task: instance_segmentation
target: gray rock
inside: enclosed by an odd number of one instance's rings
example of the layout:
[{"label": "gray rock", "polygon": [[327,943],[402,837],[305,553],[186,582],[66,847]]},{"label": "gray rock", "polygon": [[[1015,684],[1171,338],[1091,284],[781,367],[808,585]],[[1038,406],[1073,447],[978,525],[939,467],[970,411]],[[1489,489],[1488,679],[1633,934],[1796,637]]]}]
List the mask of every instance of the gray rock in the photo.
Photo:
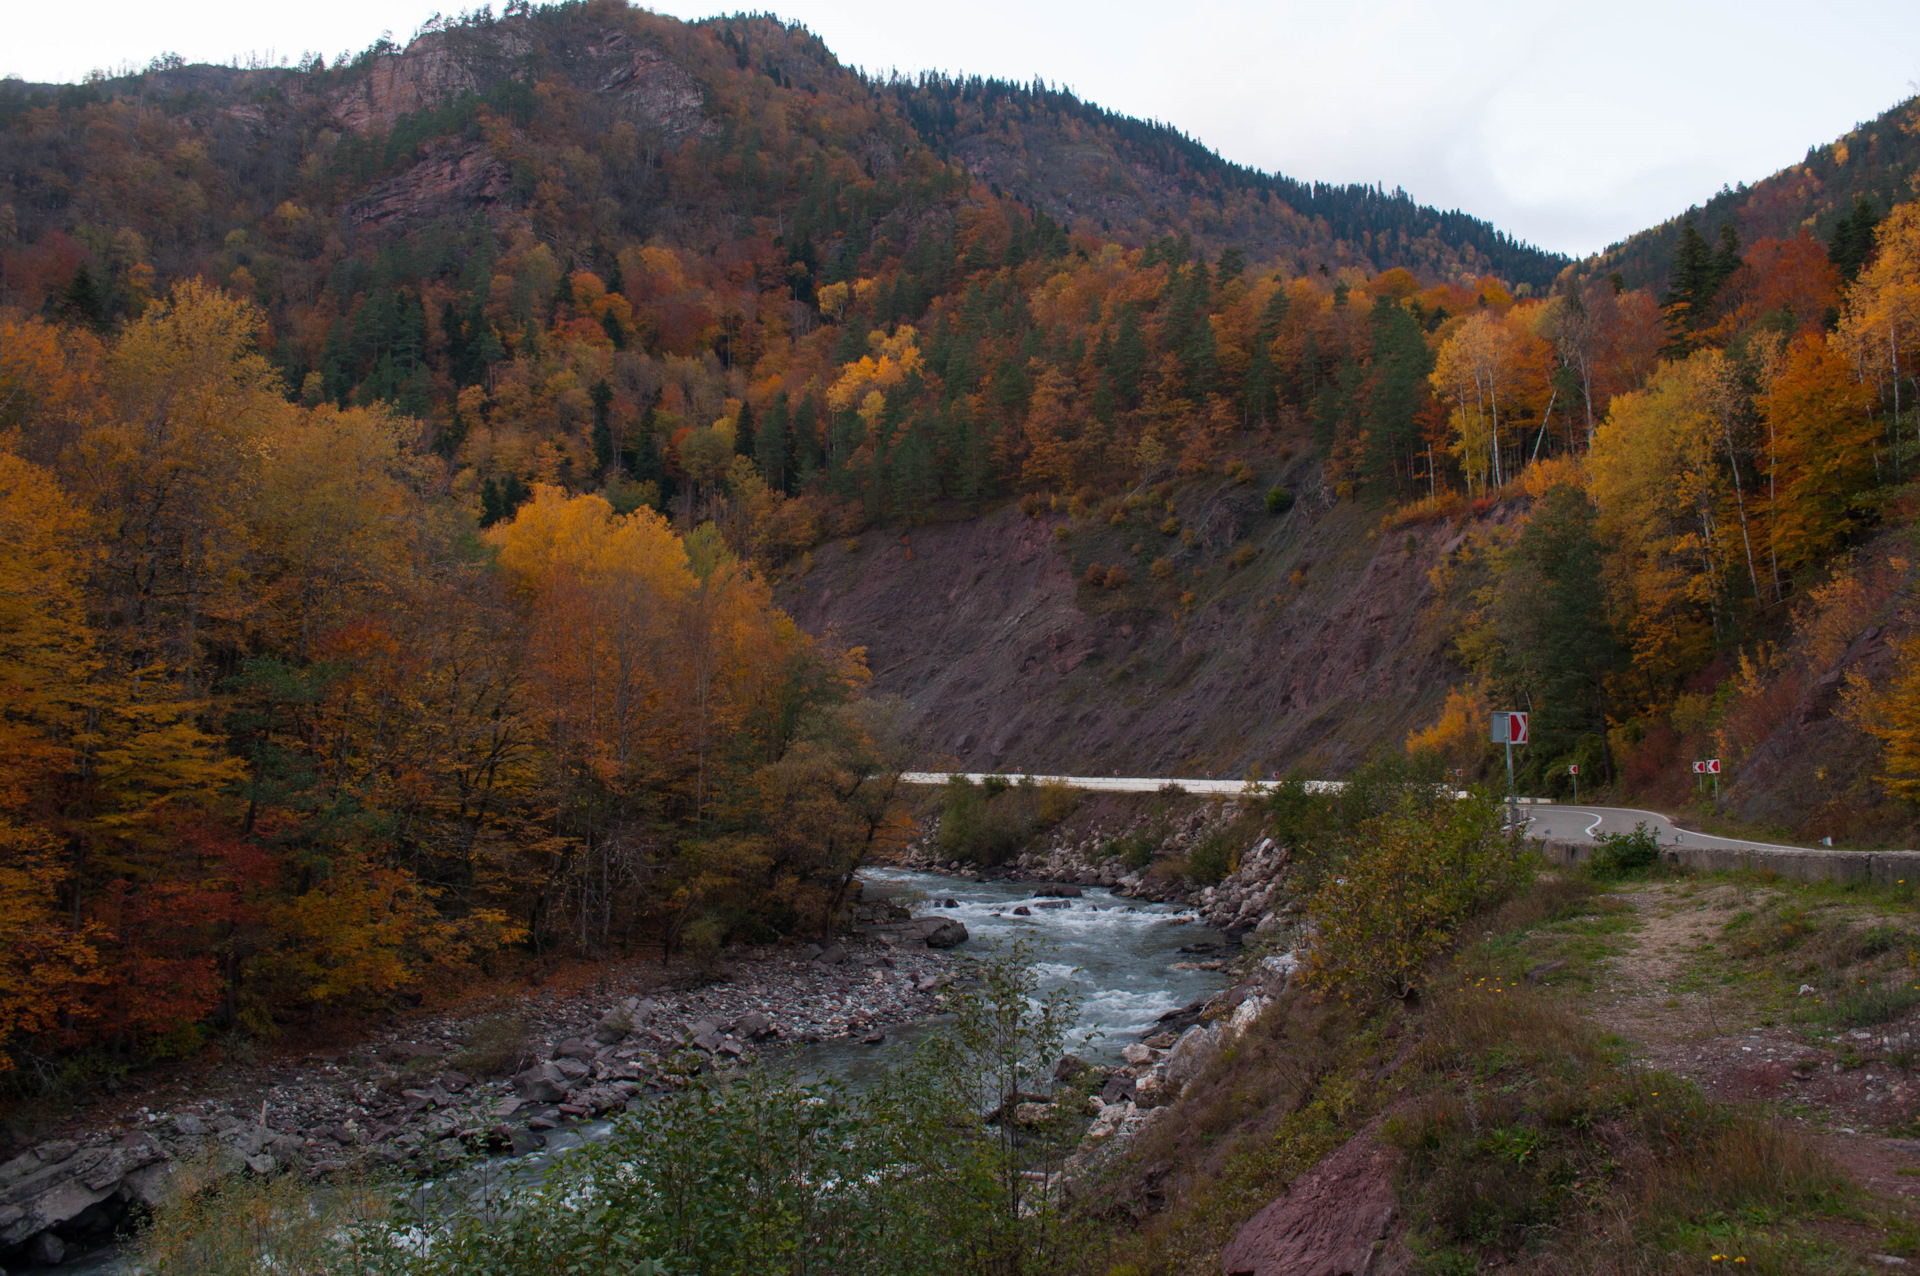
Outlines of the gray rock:
[{"label": "gray rock", "polygon": [[1219,1030],[1217,1026],[1204,1028],[1197,1025],[1188,1029],[1175,1044],[1165,1060],[1165,1082],[1171,1094],[1177,1094],[1211,1062],[1219,1051]]},{"label": "gray rock", "polygon": [[594,1057],[597,1047],[580,1038],[571,1038],[563,1041],[553,1050],[553,1057],[557,1060],[562,1058],[585,1059],[589,1060]]},{"label": "gray rock", "polygon": [[173,1125],[177,1132],[186,1137],[197,1138],[206,1134],[207,1130],[206,1124],[197,1116],[189,1113],[177,1114],[173,1119]]},{"label": "gray rock", "polygon": [[564,1098],[567,1088],[568,1078],[554,1062],[543,1062],[527,1069],[513,1079],[515,1090],[522,1098],[532,1102],[557,1102]]},{"label": "gray rock", "polygon": [[35,1236],[26,1249],[26,1255],[29,1261],[37,1265],[46,1266],[57,1266],[63,1263],[67,1252],[67,1245],[52,1232],[48,1231]]},{"label": "gray rock", "polygon": [[814,960],[824,965],[837,965],[845,963],[849,957],[847,950],[839,944],[835,943],[820,951]]},{"label": "gray rock", "polygon": [[729,1027],[730,1034],[745,1040],[760,1040],[775,1035],[774,1025],[767,1015],[757,1011],[751,1011],[737,1018]]},{"label": "gray rock", "polygon": [[552,1060],[552,1066],[570,1082],[575,1081],[588,1075],[591,1071],[591,1065],[588,1061],[573,1057]]},{"label": "gray rock", "polygon": [[604,1045],[610,1045],[618,1043],[630,1034],[634,1026],[630,1017],[623,1009],[618,1008],[608,1011],[600,1020],[594,1029],[592,1035],[595,1041]]}]

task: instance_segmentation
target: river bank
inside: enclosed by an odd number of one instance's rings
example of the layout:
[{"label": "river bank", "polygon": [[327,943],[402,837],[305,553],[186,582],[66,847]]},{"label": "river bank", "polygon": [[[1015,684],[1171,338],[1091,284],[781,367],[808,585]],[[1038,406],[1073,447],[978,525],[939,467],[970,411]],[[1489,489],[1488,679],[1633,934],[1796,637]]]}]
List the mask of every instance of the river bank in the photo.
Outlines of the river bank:
[{"label": "river bank", "polygon": [[621,963],[580,987],[528,989],[486,1013],[420,1014],[363,1041],[255,1064],[232,1061],[189,1085],[179,1081],[112,1112],[79,1113],[0,1166],[0,1262],[9,1270],[72,1265],[111,1245],[130,1217],[213,1175],[295,1173],[315,1180],[360,1167],[433,1176],[478,1156],[522,1155],[574,1146],[610,1119],[697,1070],[742,1066],[767,1055],[856,1083],[879,1069],[942,1009],[942,992],[960,971],[959,942],[979,951],[1026,938],[1043,949],[1038,969],[1049,984],[1073,983],[1084,1010],[1073,1046],[1079,1056],[1119,1074],[1127,1093],[1141,1069],[1121,1052],[1153,1037],[1156,1058],[1222,989],[1228,945],[1177,904],[1129,898],[1095,885],[1065,899],[1013,882],[981,882],[885,866],[865,873],[866,900],[854,912],[854,933],[827,947],[793,944],[741,948],[709,972],[645,962]]},{"label": "river bank", "polygon": [[185,1184],[228,1173],[297,1173],[316,1179],[360,1166],[427,1172],[482,1154],[518,1154],[544,1148],[552,1134],[627,1108],[700,1069],[740,1065],[762,1055],[829,1041],[879,1043],[891,1030],[935,1015],[958,960],[951,947],[965,934],[949,928],[936,948],[895,909],[862,909],[862,933],[828,946],[793,944],[739,949],[713,971],[649,962],[620,962],[586,987],[527,990],[485,1013],[421,1014],[359,1042],[261,1063],[233,1060],[189,1081],[177,1079],[115,1109],[77,1110],[0,1165],[0,1264],[9,1270],[66,1265],[112,1243],[131,1216],[162,1203]]}]

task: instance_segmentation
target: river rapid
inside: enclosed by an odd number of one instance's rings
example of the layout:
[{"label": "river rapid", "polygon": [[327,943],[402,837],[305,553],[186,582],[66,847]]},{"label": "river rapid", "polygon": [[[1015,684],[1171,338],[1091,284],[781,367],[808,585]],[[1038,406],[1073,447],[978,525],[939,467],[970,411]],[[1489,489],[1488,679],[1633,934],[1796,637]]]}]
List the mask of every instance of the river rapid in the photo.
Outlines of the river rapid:
[{"label": "river rapid", "polygon": [[[1137,901],[1098,887],[1085,888],[1082,897],[1063,900],[1034,895],[1032,883],[976,881],[902,869],[870,868],[860,874],[867,899],[897,902],[919,915],[951,917],[965,924],[970,938],[960,952],[982,957],[1023,940],[1034,950],[1041,991],[1068,988],[1081,1008],[1065,1049],[1091,1064],[1117,1065],[1122,1047],[1153,1033],[1158,1017],[1209,996],[1227,983],[1225,975],[1196,967],[1229,951],[1220,933],[1199,923],[1192,912],[1176,905]],[[878,1078],[935,1024],[923,1023],[893,1030],[877,1047],[841,1040],[800,1047],[787,1057],[773,1051],[766,1061],[791,1065],[802,1079],[834,1079],[855,1087]],[[545,1149],[519,1158],[495,1158],[422,1190],[423,1198],[454,1196],[471,1200],[534,1177],[569,1149],[608,1138],[613,1126],[596,1119],[550,1133]],[[117,1248],[76,1261],[59,1270],[90,1276],[124,1276],[133,1271],[126,1248]]]},{"label": "river rapid", "polygon": [[[1202,999],[1225,986],[1225,975],[1191,967],[1227,952],[1221,933],[1199,923],[1190,910],[1171,904],[1138,901],[1092,886],[1079,898],[1059,900],[1034,895],[1034,883],[967,880],[903,869],[871,868],[861,872],[867,898],[892,900],[919,915],[951,917],[965,924],[970,937],[962,951],[979,957],[1022,940],[1035,948],[1042,992],[1067,987],[1081,1006],[1067,1049],[1089,1063],[1119,1064],[1121,1048],[1150,1034],[1159,1016]],[[900,1051],[930,1027],[922,1025],[893,1032],[886,1044],[876,1047],[840,1041],[806,1047],[795,1060],[804,1075],[837,1077],[854,1085],[881,1074]],[[1212,945],[1212,951],[1182,954],[1180,949]],[[1027,907],[1029,916],[1015,915],[1015,907]]]}]

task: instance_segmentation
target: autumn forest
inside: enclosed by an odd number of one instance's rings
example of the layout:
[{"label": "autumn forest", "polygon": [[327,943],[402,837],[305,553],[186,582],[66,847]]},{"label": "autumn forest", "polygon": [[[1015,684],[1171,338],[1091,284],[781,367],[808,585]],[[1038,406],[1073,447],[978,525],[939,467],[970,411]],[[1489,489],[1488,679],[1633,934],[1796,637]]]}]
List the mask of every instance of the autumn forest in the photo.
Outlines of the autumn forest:
[{"label": "autumn forest", "polygon": [[[1083,587],[1177,619],[1195,605],[1156,507],[1182,482],[1256,476],[1279,453],[1316,456],[1328,499],[1367,507],[1384,537],[1446,521],[1461,535],[1434,582],[1458,677],[1409,748],[1464,771],[1488,765],[1484,712],[1502,703],[1538,704],[1530,782],[1548,792],[1569,766],[1629,794],[1695,744],[1735,760],[1760,747],[1818,675],[1911,586],[1900,530],[1920,511],[1920,204],[1910,203],[1910,104],[1789,200],[1769,186],[1770,220],[1701,214],[1579,263],[1392,192],[1304,185],[1227,165],[1175,131],[1110,116],[1040,84],[858,77],[802,28],[756,17],[687,24],[595,0],[438,22],[409,45],[287,68],[152,67],[75,86],[0,86],[0,1068],[189,1055],[212,1033],[257,1033],[462,986],[530,953],[711,953],[729,941],[831,933],[859,866],[911,833],[896,777],[921,756],[855,645],[802,630],[775,601],[823,545],[1019,504],[1072,526],[1143,527],[1128,561],[1087,572]],[[1920,791],[1920,638],[1883,670],[1836,686],[1889,812]],[[1867,166],[1897,200],[1842,181]]]}]

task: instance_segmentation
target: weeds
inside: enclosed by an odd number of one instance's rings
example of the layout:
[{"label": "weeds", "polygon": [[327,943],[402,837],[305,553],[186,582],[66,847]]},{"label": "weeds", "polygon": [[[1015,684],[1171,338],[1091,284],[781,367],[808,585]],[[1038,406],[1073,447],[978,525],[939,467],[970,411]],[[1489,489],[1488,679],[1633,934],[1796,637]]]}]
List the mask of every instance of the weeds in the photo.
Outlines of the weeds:
[{"label": "weeds", "polygon": [[470,1025],[467,1045],[448,1060],[452,1067],[472,1077],[483,1079],[506,1076],[518,1071],[527,1054],[530,1026],[524,1018],[514,1015],[487,1015]]}]

